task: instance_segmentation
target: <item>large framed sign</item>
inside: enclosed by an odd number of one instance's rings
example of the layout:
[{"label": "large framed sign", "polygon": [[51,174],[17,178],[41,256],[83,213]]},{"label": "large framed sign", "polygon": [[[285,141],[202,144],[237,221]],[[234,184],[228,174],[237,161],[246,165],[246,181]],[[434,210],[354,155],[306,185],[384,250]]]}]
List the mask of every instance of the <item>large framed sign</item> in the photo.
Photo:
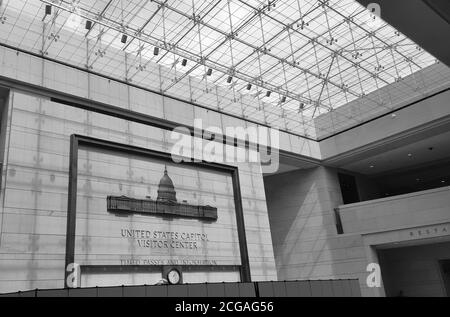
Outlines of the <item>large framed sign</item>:
[{"label": "large framed sign", "polygon": [[[192,272],[237,271],[242,282],[250,282],[249,262],[243,215],[238,168],[217,163],[193,162],[173,163],[170,153],[161,152],[78,135],[71,135],[66,246],[66,268],[76,263],[86,272],[101,272],[111,274],[131,271],[143,274],[156,271],[163,272],[169,268]],[[65,271],[66,287],[69,272]]]}]

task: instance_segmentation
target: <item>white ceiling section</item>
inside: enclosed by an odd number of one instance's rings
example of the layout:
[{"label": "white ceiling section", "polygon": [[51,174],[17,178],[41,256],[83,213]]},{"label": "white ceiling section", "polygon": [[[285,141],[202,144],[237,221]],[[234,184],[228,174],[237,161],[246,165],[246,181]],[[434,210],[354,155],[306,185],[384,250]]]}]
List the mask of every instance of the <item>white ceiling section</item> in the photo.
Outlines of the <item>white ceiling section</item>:
[{"label": "white ceiling section", "polygon": [[422,165],[450,159],[450,132],[446,132],[441,134],[434,136],[390,150],[356,161],[340,166],[340,168],[365,175],[374,175],[391,171],[396,171]]},{"label": "white ceiling section", "polygon": [[[445,83],[450,87],[450,70],[429,54],[353,0],[275,0],[271,1],[245,0],[139,0],[76,0],[72,1],[26,0],[2,0],[0,12],[0,42],[118,79],[218,110],[312,138],[327,136],[370,119],[374,113],[381,114],[394,110],[398,103],[392,101],[386,88],[395,83],[396,91],[401,89],[404,100],[413,95],[425,95],[432,86]],[[432,82],[427,82],[421,74],[431,67],[438,67]],[[352,114],[342,110],[338,115],[327,115],[352,104]],[[45,15],[45,7],[49,4],[53,5],[52,15]],[[92,30],[85,29],[87,19],[93,22]],[[126,43],[120,42],[124,34],[128,35]],[[383,95],[374,93],[384,87]],[[155,55],[154,47],[159,47],[159,54]],[[184,67],[182,60],[188,60]]]}]

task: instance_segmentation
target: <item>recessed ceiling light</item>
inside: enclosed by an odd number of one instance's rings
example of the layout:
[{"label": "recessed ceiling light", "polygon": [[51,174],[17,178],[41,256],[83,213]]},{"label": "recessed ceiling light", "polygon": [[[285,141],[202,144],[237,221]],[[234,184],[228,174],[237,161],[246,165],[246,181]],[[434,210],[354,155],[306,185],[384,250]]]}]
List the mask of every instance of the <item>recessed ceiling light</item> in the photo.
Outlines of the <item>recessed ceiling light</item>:
[{"label": "recessed ceiling light", "polygon": [[370,168],[374,168],[375,166],[374,165],[370,165]]},{"label": "recessed ceiling light", "polygon": [[412,157],[413,156],[410,152],[408,155],[408,157]]}]

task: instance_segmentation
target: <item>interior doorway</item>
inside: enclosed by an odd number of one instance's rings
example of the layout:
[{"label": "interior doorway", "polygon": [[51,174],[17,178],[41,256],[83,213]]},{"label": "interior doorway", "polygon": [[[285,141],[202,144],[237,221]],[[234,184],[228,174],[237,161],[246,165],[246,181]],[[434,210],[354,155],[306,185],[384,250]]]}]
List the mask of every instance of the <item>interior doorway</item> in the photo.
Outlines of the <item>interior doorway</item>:
[{"label": "interior doorway", "polygon": [[449,296],[450,286],[450,242],[443,242],[410,246],[406,246],[378,249],[378,257],[380,262],[382,275],[386,296],[391,297],[442,297]]},{"label": "interior doorway", "polygon": [[446,259],[448,260],[443,260],[439,261],[445,290],[446,292],[446,296],[449,297],[450,297],[450,259]]}]

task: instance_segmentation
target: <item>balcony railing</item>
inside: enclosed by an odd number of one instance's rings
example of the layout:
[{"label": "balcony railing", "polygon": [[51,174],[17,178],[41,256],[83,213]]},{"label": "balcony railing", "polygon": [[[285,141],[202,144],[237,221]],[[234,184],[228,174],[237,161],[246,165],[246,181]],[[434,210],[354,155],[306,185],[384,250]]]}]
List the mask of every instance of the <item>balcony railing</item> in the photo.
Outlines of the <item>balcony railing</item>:
[{"label": "balcony railing", "polygon": [[344,233],[366,233],[379,232],[426,225],[430,225],[450,222],[450,187],[443,187],[441,188],[407,194],[352,204],[339,206],[338,210]]}]

